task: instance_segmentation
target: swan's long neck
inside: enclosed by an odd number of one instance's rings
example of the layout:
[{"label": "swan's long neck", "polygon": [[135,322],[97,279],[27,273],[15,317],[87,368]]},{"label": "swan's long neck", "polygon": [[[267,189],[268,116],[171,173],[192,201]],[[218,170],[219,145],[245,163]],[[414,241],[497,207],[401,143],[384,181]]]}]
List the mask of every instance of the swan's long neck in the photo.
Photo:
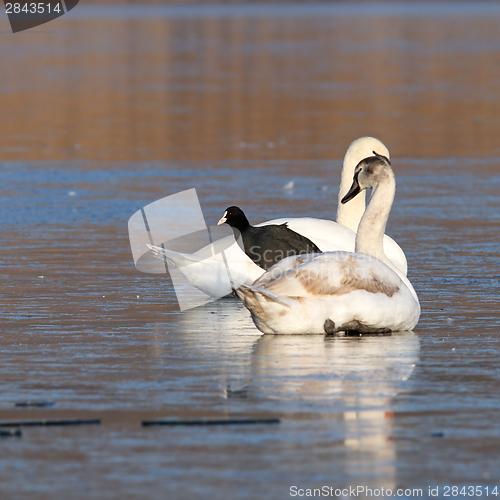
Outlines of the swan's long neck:
[{"label": "swan's long neck", "polygon": [[365,191],[361,192],[347,204],[342,204],[341,201],[349,190],[352,184],[355,168],[361,159],[357,160],[355,152],[350,151],[351,147],[346,154],[343,165],[339,190],[336,222],[350,229],[357,233],[358,226],[365,210]]},{"label": "swan's long neck", "polygon": [[383,249],[383,240],[386,226],[395,194],[396,184],[394,175],[391,169],[386,169],[381,176],[378,183],[374,188],[369,204],[360,222],[356,237],[355,247],[355,251],[371,255],[381,260],[387,264],[392,268],[392,264],[386,256]]}]

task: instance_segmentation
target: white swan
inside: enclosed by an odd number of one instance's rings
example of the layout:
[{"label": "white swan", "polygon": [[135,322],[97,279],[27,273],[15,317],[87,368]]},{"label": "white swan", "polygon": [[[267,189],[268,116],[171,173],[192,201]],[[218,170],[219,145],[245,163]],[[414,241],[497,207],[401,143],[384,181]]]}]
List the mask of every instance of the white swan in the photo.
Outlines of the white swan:
[{"label": "white swan", "polygon": [[[252,262],[240,248],[231,236],[218,240],[214,245],[208,245],[193,254],[181,253],[153,245],[148,246],[156,257],[177,268],[191,284],[208,295],[217,298],[229,294],[232,288],[244,284],[250,284],[263,274],[264,270]],[[373,137],[363,137],[351,142],[344,158],[339,195],[337,215],[338,223],[330,220],[310,218],[280,218],[255,225],[258,226],[287,223],[289,228],[313,241],[323,251],[334,251],[338,250],[353,251],[354,247],[357,227],[365,209],[365,195],[364,191],[346,207],[340,201],[348,191],[356,165],[364,158],[371,156],[374,151],[389,158],[389,152],[383,143]],[[397,243],[388,236],[384,236],[384,248],[393,268],[399,270],[404,276],[407,272],[407,263],[404,253]],[[233,283],[228,279],[228,269]],[[220,253],[220,249],[224,249],[224,255]]]},{"label": "white swan", "polygon": [[379,155],[363,159],[355,169],[352,187],[342,200],[343,204],[354,198],[362,190],[373,189],[373,194],[359,225],[355,253],[339,251],[290,257],[281,261],[272,267],[251,286],[242,285],[236,292],[251,313],[255,324],[263,333],[288,334],[294,333],[329,334],[350,330],[365,332],[378,332],[410,330],[418,323],[420,307],[416,293],[406,277],[392,269],[383,249],[383,236],[395,193],[395,178],[388,159]]}]

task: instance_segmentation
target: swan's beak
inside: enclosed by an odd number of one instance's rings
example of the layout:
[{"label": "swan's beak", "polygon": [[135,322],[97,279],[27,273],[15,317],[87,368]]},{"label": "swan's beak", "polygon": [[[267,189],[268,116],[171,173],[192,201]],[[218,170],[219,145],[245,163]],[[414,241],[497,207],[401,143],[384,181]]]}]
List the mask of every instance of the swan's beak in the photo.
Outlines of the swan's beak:
[{"label": "swan's beak", "polygon": [[351,200],[358,194],[361,192],[361,189],[358,182],[358,176],[356,175],[353,180],[353,183],[351,187],[347,193],[343,198],[341,201],[342,204],[344,204]]},{"label": "swan's beak", "polygon": [[227,212],[225,212],[222,218],[218,221],[217,225],[221,225],[225,223],[226,223],[227,220],[226,215],[227,217]]}]

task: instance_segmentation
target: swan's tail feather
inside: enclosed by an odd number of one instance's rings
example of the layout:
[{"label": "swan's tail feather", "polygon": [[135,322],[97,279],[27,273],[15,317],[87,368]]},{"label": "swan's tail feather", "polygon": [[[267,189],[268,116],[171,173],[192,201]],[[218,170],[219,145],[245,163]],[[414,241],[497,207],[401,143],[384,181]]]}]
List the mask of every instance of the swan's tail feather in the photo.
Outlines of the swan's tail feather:
[{"label": "swan's tail feather", "polygon": [[242,301],[244,305],[248,308],[254,317],[264,321],[269,318],[285,314],[291,309],[291,299],[263,289],[245,285],[243,285],[234,291]]},{"label": "swan's tail feather", "polygon": [[191,255],[177,252],[170,250],[157,246],[147,244],[148,248],[151,250],[153,254],[157,259],[162,260],[178,268],[189,265],[195,263],[199,263],[204,260]]}]

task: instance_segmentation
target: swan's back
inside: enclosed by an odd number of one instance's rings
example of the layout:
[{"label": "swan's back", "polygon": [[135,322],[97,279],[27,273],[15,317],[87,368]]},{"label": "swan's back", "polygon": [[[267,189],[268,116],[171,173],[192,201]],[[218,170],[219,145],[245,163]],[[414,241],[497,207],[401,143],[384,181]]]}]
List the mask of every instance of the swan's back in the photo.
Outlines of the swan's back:
[{"label": "swan's back", "polygon": [[379,293],[391,297],[404,286],[400,278],[395,272],[382,262],[374,257],[359,253],[337,251],[320,254],[311,254],[288,258],[272,268],[254,282],[253,286],[285,296],[292,297],[339,297],[360,290],[375,294]]}]

